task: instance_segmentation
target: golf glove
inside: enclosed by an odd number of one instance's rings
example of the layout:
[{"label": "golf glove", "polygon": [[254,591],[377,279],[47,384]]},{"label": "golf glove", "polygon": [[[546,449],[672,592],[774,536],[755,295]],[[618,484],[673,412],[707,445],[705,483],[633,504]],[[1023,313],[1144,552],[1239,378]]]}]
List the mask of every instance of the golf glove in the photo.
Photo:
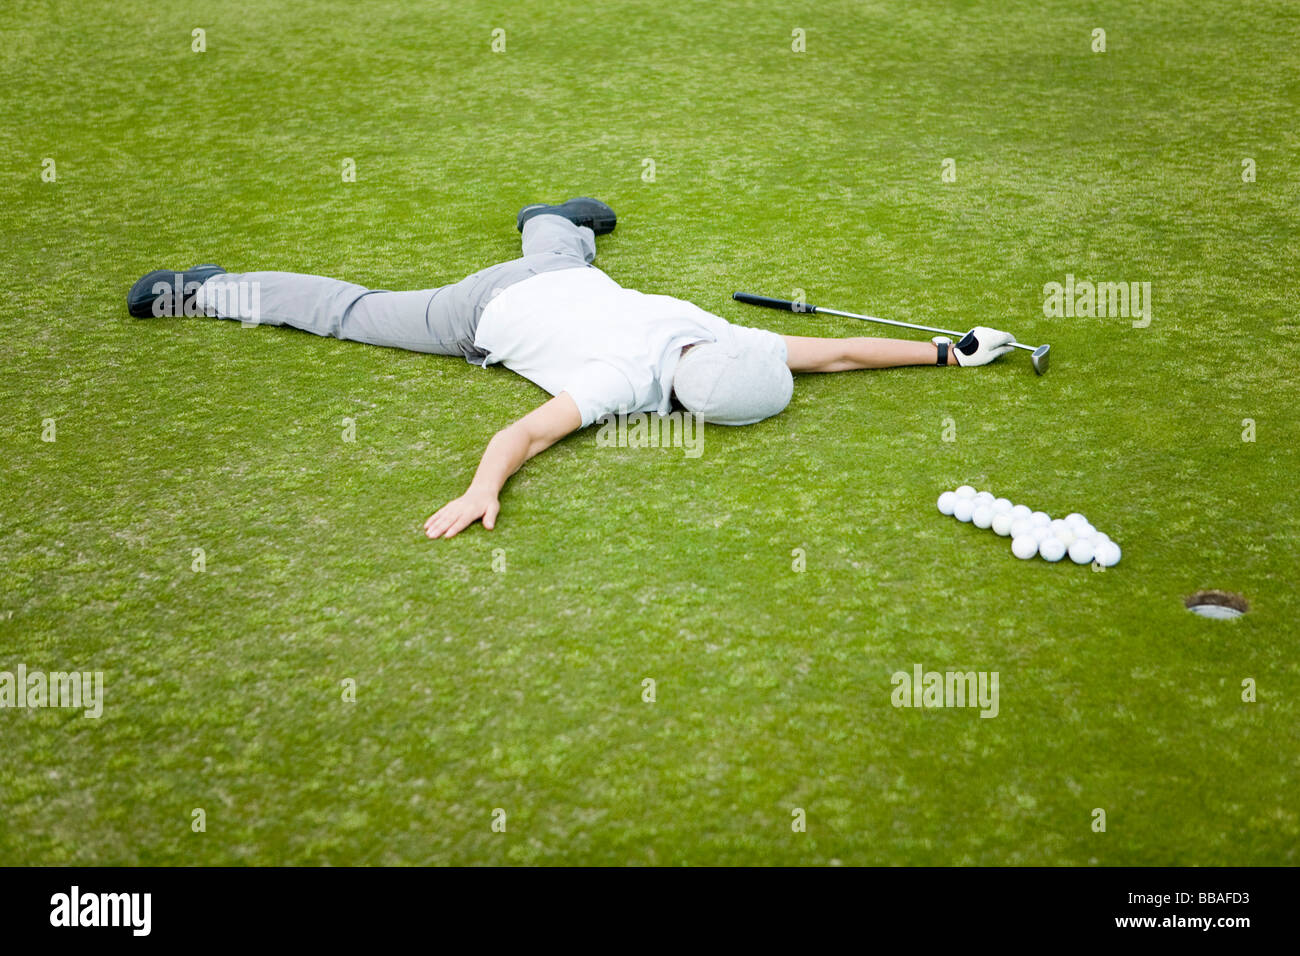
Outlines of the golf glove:
[{"label": "golf glove", "polygon": [[956,360],[959,365],[964,367],[984,365],[1013,350],[1010,344],[1015,338],[1009,333],[985,327],[975,327],[964,336],[955,344]]}]

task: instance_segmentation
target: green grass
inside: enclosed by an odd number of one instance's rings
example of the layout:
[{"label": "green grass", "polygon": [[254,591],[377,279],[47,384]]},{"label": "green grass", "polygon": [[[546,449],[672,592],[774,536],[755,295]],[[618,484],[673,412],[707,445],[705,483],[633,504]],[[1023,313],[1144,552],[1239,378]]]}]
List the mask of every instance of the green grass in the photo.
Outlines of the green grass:
[{"label": "green grass", "polygon": [[[1300,469],[1296,359],[1300,16],[1291,4],[857,3],[209,3],[204,12],[134,1],[78,5],[12,2],[0,12],[3,417],[0,421],[0,670],[103,670],[107,705],[98,722],[65,710],[0,710],[0,863],[1295,864],[1300,843],[1295,478]],[[462,491],[490,434],[543,399],[540,389],[502,369],[203,319],[136,321],[124,314],[124,290],[146,269],[204,262],[329,274],[384,288],[428,288],[518,253],[512,215],[524,203],[574,194],[605,197],[621,213],[596,262],[626,286],[683,296],[734,321],[790,333],[863,334],[861,325],[739,307],[728,293],[746,289],[943,326],[996,325],[1053,345],[1053,372],[1036,379],[1022,353],[979,371],[912,369],[801,378],[787,413],[749,428],[706,430],[705,452],[598,448],[587,430],[526,465],[506,489],[499,528],[431,544],[418,533],[425,516]],[[1081,510],[1124,545],[1124,562],[1107,572],[1013,560],[1006,541],[938,516],[936,494],[965,481],[1057,513]],[[1001,714],[892,708],[890,674],[913,666],[999,671]],[[1153,282],[1155,321],[1044,318],[1042,285],[1065,277]],[[1201,586],[1242,591],[1254,610],[1232,624],[1193,618],[1180,599]],[[507,52],[490,52],[492,27],[507,29]],[[206,28],[208,52],[189,52],[193,28]],[[1090,52],[1092,28],[1107,29],[1107,52]],[[807,53],[790,52],[792,29],[807,30]],[[1258,681],[1258,702],[1240,701],[1242,679]],[[1257,161],[1258,181],[1242,183],[1241,158]],[[207,832],[190,832],[194,807],[207,810]],[[507,810],[507,833],[491,832],[493,808]],[[957,182],[940,182],[943,158],[956,159]]]}]

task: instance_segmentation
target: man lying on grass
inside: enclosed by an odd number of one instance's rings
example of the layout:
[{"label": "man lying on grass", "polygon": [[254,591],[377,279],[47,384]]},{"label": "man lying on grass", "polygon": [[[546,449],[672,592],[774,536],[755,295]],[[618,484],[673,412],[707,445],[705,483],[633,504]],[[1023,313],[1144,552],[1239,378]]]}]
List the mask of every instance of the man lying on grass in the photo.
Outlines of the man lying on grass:
[{"label": "man lying on grass", "polygon": [[517,214],[524,255],[437,289],[402,292],[374,291],[336,279],[280,272],[229,273],[211,264],[184,271],[156,270],[145,275],[129,290],[128,309],[134,317],[194,314],[291,327],[341,339],[431,353],[462,356],[476,365],[503,364],[555,396],[492,437],[466,492],[429,517],[423,527],[428,538],[451,538],[477,520],[493,529],[504,483],[524,462],[572,432],[610,414],[645,412],[669,413],[673,399],[706,423],[748,425],[783,411],[793,392],[792,372],[827,372],[911,365],[983,365],[1011,350],[1011,334],[983,327],[975,328],[954,345],[946,338],[925,342],[864,337],[830,338],[787,336],[732,324],[686,301],[624,289],[594,266],[595,236],[611,232],[617,223],[613,209],[592,198],[576,198],[559,205],[531,204]]}]

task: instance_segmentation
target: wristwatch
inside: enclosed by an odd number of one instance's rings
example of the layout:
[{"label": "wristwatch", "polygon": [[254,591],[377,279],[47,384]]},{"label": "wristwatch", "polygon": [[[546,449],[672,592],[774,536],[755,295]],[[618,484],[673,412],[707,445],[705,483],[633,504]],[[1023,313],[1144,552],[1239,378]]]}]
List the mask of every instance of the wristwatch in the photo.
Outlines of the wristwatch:
[{"label": "wristwatch", "polygon": [[944,366],[948,365],[949,349],[952,341],[949,338],[941,336],[936,336],[931,340],[938,348],[936,365],[940,366]]}]

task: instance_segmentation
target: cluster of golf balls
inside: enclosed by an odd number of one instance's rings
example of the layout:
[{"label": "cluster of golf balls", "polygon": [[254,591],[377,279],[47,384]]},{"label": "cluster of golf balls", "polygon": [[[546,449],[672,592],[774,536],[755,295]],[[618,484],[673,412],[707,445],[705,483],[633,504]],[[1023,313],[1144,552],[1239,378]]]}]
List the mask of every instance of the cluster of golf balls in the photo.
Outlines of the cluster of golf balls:
[{"label": "cluster of golf balls", "polygon": [[936,503],[940,512],[1011,539],[1012,553],[1024,561],[1038,555],[1050,562],[1061,561],[1067,554],[1072,562],[1082,565],[1094,562],[1103,567],[1112,567],[1120,561],[1121,549],[1107,535],[1096,530],[1081,513],[1073,513],[1062,519],[1052,519],[1047,513],[1016,504],[1004,497],[997,497],[986,491],[978,492],[967,484],[952,491],[943,492]]}]

